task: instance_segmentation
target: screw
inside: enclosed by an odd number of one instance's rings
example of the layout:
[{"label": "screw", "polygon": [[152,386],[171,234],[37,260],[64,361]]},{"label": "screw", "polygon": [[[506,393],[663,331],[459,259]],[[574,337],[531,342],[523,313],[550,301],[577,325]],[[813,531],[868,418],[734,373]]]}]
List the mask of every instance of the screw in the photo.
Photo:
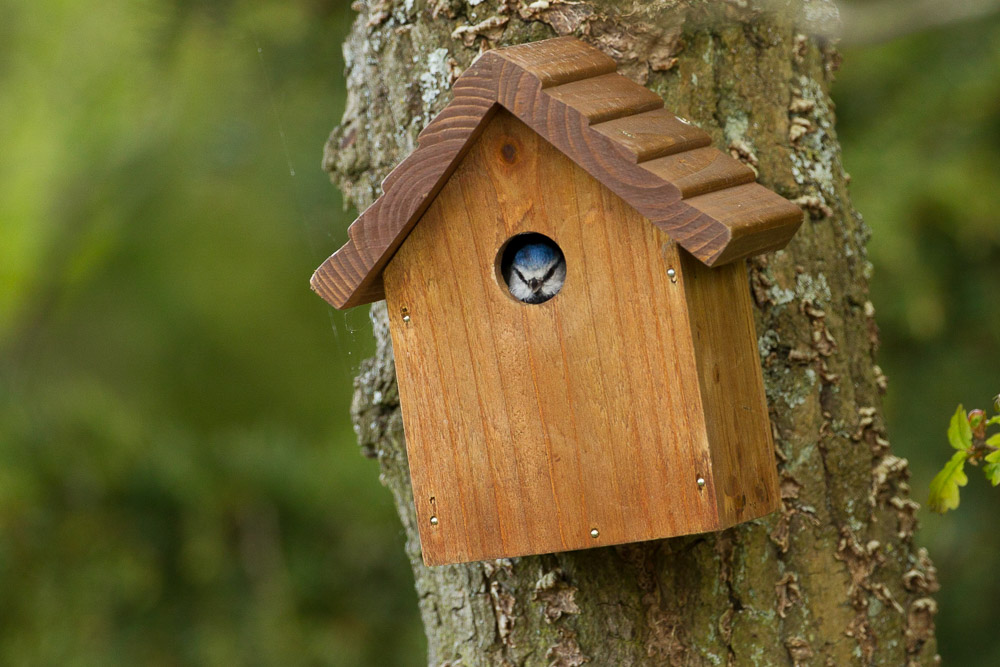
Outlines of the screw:
[{"label": "screw", "polygon": [[411,319],[409,313],[408,308],[404,306],[400,310],[402,317],[402,321],[405,323],[409,323]]},{"label": "screw", "polygon": [[595,539],[599,537],[599,533],[598,529],[594,528],[590,531],[590,536]]},{"label": "screw", "polygon": [[431,516],[429,520],[430,524],[434,526],[438,525],[439,521],[437,517],[435,516]]},{"label": "screw", "polygon": [[706,482],[704,478],[700,476],[696,479],[697,486],[698,484],[699,489],[703,489],[705,486]]}]

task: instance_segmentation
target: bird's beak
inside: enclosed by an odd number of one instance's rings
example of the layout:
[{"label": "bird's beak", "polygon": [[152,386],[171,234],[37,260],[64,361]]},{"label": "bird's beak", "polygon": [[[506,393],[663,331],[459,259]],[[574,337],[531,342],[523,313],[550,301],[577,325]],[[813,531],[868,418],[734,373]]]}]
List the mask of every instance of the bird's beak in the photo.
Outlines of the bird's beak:
[{"label": "bird's beak", "polygon": [[540,280],[533,278],[528,281],[528,283],[529,287],[533,290],[531,291],[537,291],[538,288],[540,284]]}]

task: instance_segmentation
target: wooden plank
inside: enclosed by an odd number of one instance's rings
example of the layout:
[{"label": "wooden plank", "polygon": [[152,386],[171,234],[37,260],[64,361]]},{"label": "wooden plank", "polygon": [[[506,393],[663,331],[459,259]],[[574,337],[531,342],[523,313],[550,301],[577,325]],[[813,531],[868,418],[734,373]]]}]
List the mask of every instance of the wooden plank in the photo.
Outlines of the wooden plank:
[{"label": "wooden plank", "polygon": [[672,183],[680,189],[683,197],[688,198],[740,185],[755,182],[756,175],[750,168],[740,162],[712,147],[704,147],[643,162],[641,167],[662,179]]},{"label": "wooden plank", "polygon": [[616,62],[600,51],[572,37],[565,37],[513,46],[495,51],[499,56],[537,78],[543,89],[583,79],[616,72]]},{"label": "wooden plank", "polygon": [[771,430],[765,396],[745,262],[736,262],[714,269],[709,268],[680,248],[681,279],[689,308],[689,319],[696,358],[702,401],[711,449],[721,528],[763,516],[777,509],[781,502]]},{"label": "wooden plank", "polygon": [[545,93],[552,98],[572,108],[578,113],[587,118],[590,124],[602,123],[623,117],[663,108],[663,100],[650,90],[633,82],[620,74],[612,73],[577,81],[546,89]]},{"label": "wooden plank", "polygon": [[[712,479],[700,401],[689,380],[693,360],[691,343],[685,325],[687,314],[682,290],[670,279],[667,270],[676,264],[668,252],[669,237],[653,227],[620,198],[601,187],[599,204],[586,208],[581,219],[591,298],[599,308],[614,303],[610,316],[620,336],[608,338],[618,345],[600,357],[600,372],[609,391],[622,391],[609,402],[616,406],[615,416],[624,422],[618,428],[634,435],[629,447],[614,450],[622,458],[621,471],[643,471],[634,482],[646,499],[653,531],[674,535],[710,530],[715,524],[715,510],[710,495],[697,490],[698,475]],[[595,266],[590,258],[597,249],[600,263]]]},{"label": "wooden plank", "polygon": [[592,129],[607,137],[620,146],[633,162],[642,162],[664,156],[711,145],[711,137],[701,129],[680,119],[668,110],[662,108],[616,119],[593,126]]},{"label": "wooden plank", "polygon": [[738,257],[745,257],[747,248],[760,248],[766,251],[779,249],[785,246],[801,225],[803,218],[803,211],[796,205],[755,182],[685,200],[686,204],[712,219],[721,221],[731,232],[731,239],[714,265],[724,264]]},{"label": "wooden plank", "polygon": [[[510,114],[498,112],[385,270],[385,282],[424,561],[435,564],[586,548],[710,530],[719,525],[709,449],[683,287],[669,278],[667,268],[683,269],[668,238],[622,200]],[[513,300],[497,275],[494,259],[508,237],[526,231],[542,232],[562,245],[569,271],[563,291],[546,303],[531,306]],[[706,488],[697,486],[697,475],[706,477]],[[411,320],[401,321],[404,306]]]}]

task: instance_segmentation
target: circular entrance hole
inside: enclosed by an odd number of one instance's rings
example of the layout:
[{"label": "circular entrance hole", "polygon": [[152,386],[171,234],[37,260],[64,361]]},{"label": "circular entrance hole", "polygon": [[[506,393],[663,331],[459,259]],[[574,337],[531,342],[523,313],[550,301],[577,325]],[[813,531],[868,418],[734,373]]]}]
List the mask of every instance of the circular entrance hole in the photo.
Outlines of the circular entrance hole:
[{"label": "circular entrance hole", "polygon": [[563,287],[566,277],[566,261],[563,253],[554,240],[542,234],[532,232],[515,235],[506,241],[497,252],[496,267],[500,284],[515,300],[529,304],[541,304],[553,298]]}]

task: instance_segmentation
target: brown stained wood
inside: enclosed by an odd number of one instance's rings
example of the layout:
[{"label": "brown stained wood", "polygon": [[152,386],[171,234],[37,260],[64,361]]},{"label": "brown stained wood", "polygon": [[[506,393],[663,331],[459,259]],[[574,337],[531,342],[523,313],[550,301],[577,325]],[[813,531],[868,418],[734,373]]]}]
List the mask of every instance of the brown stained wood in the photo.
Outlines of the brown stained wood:
[{"label": "brown stained wood", "polygon": [[[765,189],[750,191],[720,190],[720,201],[705,200],[695,207],[682,197],[685,189],[700,192],[697,186],[665,180],[636,162],[705,147],[705,134],[663,110],[661,100],[652,92],[615,73],[613,61],[599,51],[569,36],[485,53],[454,84],[454,100],[421,132],[418,148],[383,181],[384,194],[350,226],[348,243],[323,263],[313,275],[312,288],[335,307],[346,308],[383,298],[382,271],[498,108],[507,109],[706,265],[715,266],[784,246],[801,222],[801,215],[790,215],[789,202]],[[743,207],[739,199],[745,191],[756,197],[752,207]]]},{"label": "brown stained wood", "polygon": [[384,298],[381,271],[441,188],[465,153],[497,108],[493,93],[493,59],[483,58],[466,71],[454,87],[457,104],[448,105],[420,135],[418,149],[383,181],[384,194],[348,228],[349,241],[317,269],[311,280],[312,288],[334,307],[348,308]]},{"label": "brown stained wood", "polygon": [[746,250],[750,247],[776,250],[784,247],[797,230],[802,221],[803,213],[799,207],[756,183],[751,183],[687,199],[686,203],[694,209],[711,218],[725,221],[732,234],[731,242],[719,259],[719,264],[725,264],[733,258],[746,256]]},{"label": "brown stained wood", "polygon": [[572,82],[546,89],[546,94],[572,108],[587,118],[590,124],[595,124],[662,108],[663,100],[653,92],[616,73],[604,75]]},{"label": "brown stained wood", "polygon": [[710,147],[704,147],[643,162],[642,167],[666,181],[671,182],[679,188],[684,199],[740,185],[754,182],[756,176],[750,168],[722,152]]},{"label": "brown stained wood", "polygon": [[767,514],[777,509],[781,503],[772,438],[765,396],[745,262],[736,262],[714,269],[706,267],[684,250],[678,249],[680,264],[679,279],[686,295],[705,418],[711,449],[721,528]]},{"label": "brown stained wood", "polygon": [[699,128],[680,119],[668,110],[663,108],[620,118],[592,126],[592,129],[614,141],[633,162],[642,162],[667,155],[710,146],[712,141],[709,135]]},{"label": "brown stained wood", "polygon": [[578,40],[569,38],[547,40],[509,47],[502,50],[503,58],[537,78],[542,88],[559,85],[582,79],[613,73],[617,68],[615,61],[600,51]]},{"label": "brown stained wood", "polygon": [[[751,419],[737,412],[709,426],[720,410],[716,394],[698,389],[706,363],[747,363],[746,348],[756,342],[740,299],[749,299],[742,262],[725,268],[721,286],[712,286],[714,271],[682,251],[629,205],[512,115],[501,110],[493,118],[384,271],[386,292],[416,509],[425,563],[436,564],[569,550],[713,530],[770,511],[771,504],[748,501],[737,511],[728,498],[758,497],[750,472],[737,474],[737,487],[727,486],[735,466],[751,461],[750,471],[771,454],[766,408]],[[568,263],[567,281],[559,295],[544,304],[525,305],[512,298],[496,272],[495,257],[510,236],[529,231],[544,233],[560,244]],[[756,369],[758,403],[762,403],[758,361],[752,368],[737,371],[738,401],[750,401],[753,387],[745,378]],[[690,316],[688,299],[712,300],[711,316]],[[717,341],[736,350],[718,349],[709,337],[728,326],[736,329]],[[764,449],[746,454],[731,445]]]}]

